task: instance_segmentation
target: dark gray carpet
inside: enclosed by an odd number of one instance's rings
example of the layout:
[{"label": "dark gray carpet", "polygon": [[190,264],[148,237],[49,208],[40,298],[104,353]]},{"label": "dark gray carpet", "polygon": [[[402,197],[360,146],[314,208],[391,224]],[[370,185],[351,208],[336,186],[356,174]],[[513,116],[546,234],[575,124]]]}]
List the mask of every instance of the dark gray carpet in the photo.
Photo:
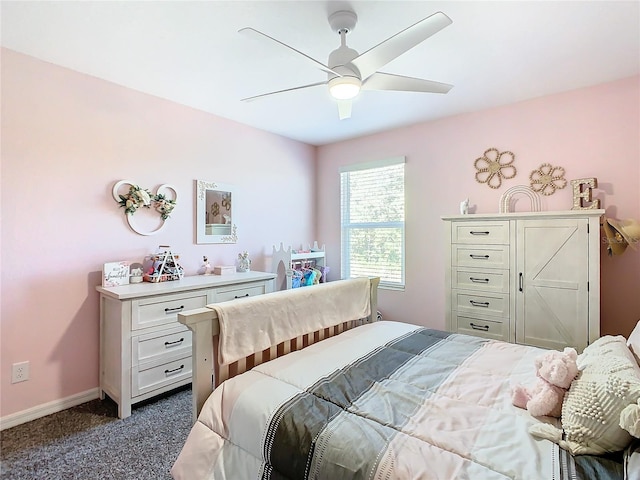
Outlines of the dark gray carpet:
[{"label": "dark gray carpet", "polygon": [[155,480],[172,478],[169,471],[181,449],[191,428],[191,390],[190,386],[133,407],[133,414],[127,419],[117,419],[117,406],[109,399],[97,400],[0,432],[0,478],[8,480],[89,480],[100,479],[129,480]]}]

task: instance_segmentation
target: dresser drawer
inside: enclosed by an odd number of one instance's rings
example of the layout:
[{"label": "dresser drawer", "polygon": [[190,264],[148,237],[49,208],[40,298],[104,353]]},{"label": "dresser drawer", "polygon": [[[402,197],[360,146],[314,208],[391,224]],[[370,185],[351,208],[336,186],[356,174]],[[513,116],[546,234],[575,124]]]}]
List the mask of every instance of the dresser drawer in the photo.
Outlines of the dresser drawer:
[{"label": "dresser drawer", "polygon": [[490,320],[478,318],[471,316],[461,315],[457,315],[457,333],[472,335],[496,340],[509,341],[508,322],[500,319],[494,319]]},{"label": "dresser drawer", "polygon": [[132,337],[132,366],[153,362],[157,363],[162,361],[162,358],[169,360],[176,357],[183,357],[187,355],[191,355],[192,343],[192,333],[184,324],[179,326]]},{"label": "dresser drawer", "polygon": [[482,269],[490,268],[495,269],[509,269],[509,246],[482,246],[452,245],[452,265],[460,267],[474,267]]},{"label": "dresser drawer", "polygon": [[265,294],[266,292],[266,285],[263,283],[255,283],[251,284],[246,284],[243,286],[231,286],[224,288],[222,287],[216,290],[214,303],[217,303],[236,299]]},{"label": "dresser drawer", "polygon": [[509,270],[487,270],[483,271],[475,269],[458,267],[452,269],[452,283],[451,287],[455,289],[461,289],[474,290],[479,292],[498,293],[508,293],[509,289]]},{"label": "dresser drawer", "polygon": [[154,326],[177,322],[177,314],[185,311],[204,307],[207,303],[207,295],[205,291],[197,291],[152,297],[148,297],[132,301],[132,330],[137,330]]},{"label": "dresser drawer", "polygon": [[457,290],[452,291],[452,304],[455,311],[460,314],[488,316],[503,318],[508,318],[509,314],[509,294],[499,294],[501,293],[491,294],[486,293],[476,294]]},{"label": "dresser drawer", "polygon": [[509,244],[509,221],[495,221],[475,222],[469,221],[455,222],[451,222],[452,234],[452,243],[491,245],[498,244]]},{"label": "dresser drawer", "polygon": [[132,374],[131,378],[132,382],[132,396],[142,395],[169,385],[191,379],[192,369],[192,360],[190,355],[167,363],[144,369],[140,369],[140,366],[132,367]]}]

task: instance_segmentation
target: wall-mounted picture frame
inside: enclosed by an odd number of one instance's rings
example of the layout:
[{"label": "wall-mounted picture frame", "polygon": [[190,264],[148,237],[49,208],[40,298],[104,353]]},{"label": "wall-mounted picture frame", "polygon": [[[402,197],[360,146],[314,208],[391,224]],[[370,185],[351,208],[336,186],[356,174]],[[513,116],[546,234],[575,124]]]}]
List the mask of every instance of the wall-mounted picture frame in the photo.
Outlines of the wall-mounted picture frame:
[{"label": "wall-mounted picture frame", "polygon": [[231,185],[199,180],[195,180],[196,194],[196,244],[225,243],[236,243],[238,238],[237,233],[237,211],[234,206],[236,197],[235,188]]}]

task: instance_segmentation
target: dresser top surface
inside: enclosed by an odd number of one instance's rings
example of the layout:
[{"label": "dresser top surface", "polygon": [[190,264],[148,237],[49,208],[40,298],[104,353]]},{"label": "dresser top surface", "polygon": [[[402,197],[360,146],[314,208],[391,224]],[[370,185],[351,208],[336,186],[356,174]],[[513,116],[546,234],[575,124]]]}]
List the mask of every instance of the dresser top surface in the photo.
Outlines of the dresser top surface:
[{"label": "dresser top surface", "polygon": [[583,209],[579,210],[553,211],[527,212],[491,213],[476,214],[456,215],[442,216],[441,219],[447,221],[463,221],[486,220],[510,220],[514,219],[557,218],[588,217],[598,217],[605,214],[605,209]]},{"label": "dresser top surface", "polygon": [[155,283],[147,282],[111,287],[96,286],[96,290],[103,295],[120,300],[125,300],[135,298],[172,293],[231,285],[237,285],[245,283],[276,279],[276,275],[272,273],[253,271],[246,272],[223,275],[204,275],[188,276],[179,280]]}]

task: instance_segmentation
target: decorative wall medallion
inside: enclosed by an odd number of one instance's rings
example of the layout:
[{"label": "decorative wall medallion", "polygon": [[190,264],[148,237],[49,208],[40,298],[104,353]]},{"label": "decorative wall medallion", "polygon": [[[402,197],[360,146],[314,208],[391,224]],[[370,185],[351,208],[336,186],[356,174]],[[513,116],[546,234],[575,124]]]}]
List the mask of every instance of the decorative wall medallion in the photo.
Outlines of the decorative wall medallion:
[{"label": "decorative wall medallion", "polygon": [[225,194],[222,198],[222,206],[227,210],[225,211],[230,211],[231,209],[231,195],[229,194]]},{"label": "decorative wall medallion", "polygon": [[[176,205],[177,195],[177,191],[173,186],[166,184],[159,186],[156,191],[156,194],[152,194],[148,189],[143,189],[131,181],[127,180],[122,180],[115,183],[112,191],[112,195],[115,200],[120,206],[125,208],[126,219],[131,229],[138,234],[147,236],[152,235],[160,231],[164,226],[165,220],[169,218]],[[133,221],[133,217],[136,211],[141,208],[150,208],[152,207],[159,213],[161,221],[160,225],[156,230],[148,232],[139,230]],[[127,193],[123,194],[119,193],[120,188],[124,185],[130,185]],[[164,190],[171,190],[173,193],[173,198],[169,198],[165,193],[160,193]]]},{"label": "decorative wall medallion", "polygon": [[[600,199],[592,200],[592,189],[597,187],[597,178],[584,178],[582,179],[577,179],[571,180],[573,191],[573,203],[572,210],[595,209],[600,208]],[[590,205],[585,205],[584,201],[590,203]]]},{"label": "decorative wall medallion", "polygon": [[531,187],[535,192],[548,196],[553,194],[556,190],[565,188],[567,184],[565,177],[564,179],[565,171],[563,167],[555,167],[548,163],[543,163],[538,169],[534,170],[530,173]]},{"label": "decorative wall medallion", "polygon": [[483,156],[475,160],[474,165],[477,171],[475,175],[476,181],[480,183],[486,183],[491,188],[496,189],[500,187],[502,183],[502,179],[509,179],[514,178],[517,172],[515,166],[512,165],[515,159],[515,155],[509,151],[500,152],[495,148],[490,148],[484,152]]}]

